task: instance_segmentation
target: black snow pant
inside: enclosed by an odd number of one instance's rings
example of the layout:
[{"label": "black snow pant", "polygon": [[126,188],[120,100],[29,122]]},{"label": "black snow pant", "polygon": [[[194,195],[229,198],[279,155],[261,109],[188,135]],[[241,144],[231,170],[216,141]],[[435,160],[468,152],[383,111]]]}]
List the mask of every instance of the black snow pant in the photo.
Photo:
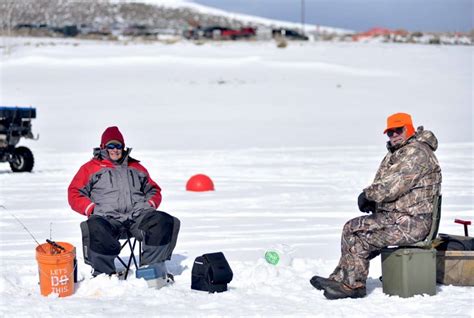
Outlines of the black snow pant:
[{"label": "black snow pant", "polygon": [[142,214],[134,219],[121,222],[115,219],[106,217],[93,215],[85,222],[81,224],[85,262],[93,267],[95,275],[102,273],[111,274],[116,272],[114,261],[119,254],[121,249],[119,238],[127,238],[127,232],[130,237],[134,237],[143,242],[142,243],[141,265],[146,265],[153,264],[169,260],[176,245],[180,225],[180,221],[176,218],[162,211],[153,211]]}]

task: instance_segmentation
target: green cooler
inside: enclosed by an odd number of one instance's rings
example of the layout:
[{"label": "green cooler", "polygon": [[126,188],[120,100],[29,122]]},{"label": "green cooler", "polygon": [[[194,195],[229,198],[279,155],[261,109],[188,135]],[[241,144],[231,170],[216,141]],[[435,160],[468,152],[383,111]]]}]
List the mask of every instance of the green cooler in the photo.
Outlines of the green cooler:
[{"label": "green cooler", "polygon": [[382,263],[382,272],[383,292],[386,294],[399,296],[403,298],[411,297],[418,294],[436,295],[436,249],[409,248],[405,247],[402,248],[384,248],[381,253]]}]

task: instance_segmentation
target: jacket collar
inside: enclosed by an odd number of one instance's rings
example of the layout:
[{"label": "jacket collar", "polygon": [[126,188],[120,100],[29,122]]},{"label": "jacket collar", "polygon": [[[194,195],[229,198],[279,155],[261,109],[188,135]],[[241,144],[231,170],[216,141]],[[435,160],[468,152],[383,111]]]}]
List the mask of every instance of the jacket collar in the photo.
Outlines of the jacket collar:
[{"label": "jacket collar", "polygon": [[393,147],[391,146],[389,140],[387,143],[387,149],[392,153],[410,143],[417,141],[425,144],[429,146],[432,150],[432,151],[436,151],[438,147],[438,141],[434,133],[428,130],[424,130],[424,126],[419,126],[415,134],[409,138],[403,143],[397,146]]},{"label": "jacket collar", "polygon": [[403,148],[403,147],[412,142],[415,140],[415,135],[413,135],[402,143],[398,145],[394,146],[391,145],[389,140],[388,142],[387,140],[386,146],[389,152],[393,153],[399,149]]}]

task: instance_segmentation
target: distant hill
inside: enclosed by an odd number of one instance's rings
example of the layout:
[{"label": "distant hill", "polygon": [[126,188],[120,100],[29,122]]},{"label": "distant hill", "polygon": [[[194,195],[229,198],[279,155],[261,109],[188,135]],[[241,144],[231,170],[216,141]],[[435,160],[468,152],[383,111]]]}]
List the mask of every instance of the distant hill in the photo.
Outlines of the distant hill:
[{"label": "distant hill", "polygon": [[[164,7],[162,8],[188,9],[201,14],[223,17],[225,17],[231,20],[236,20],[247,25],[256,26],[278,27],[282,27],[294,29],[301,29],[302,25],[299,23],[277,20],[254,16],[238,13],[230,12],[184,0],[109,0],[113,3],[126,3],[139,2]],[[325,33],[333,33],[337,34],[354,33],[354,31],[350,30],[325,26],[309,24],[305,24],[305,30],[311,32],[318,30],[318,32]]]},{"label": "distant hill", "polygon": [[[280,39],[330,41],[388,42],[454,45],[474,45],[474,31],[468,34],[448,33],[433,33],[409,32],[405,30],[391,30],[378,28],[357,34],[349,30],[306,24],[302,33],[303,26],[298,23],[274,20],[248,15],[234,13],[201,5],[183,0],[40,0],[0,0],[0,35],[16,36],[63,37],[73,37],[108,40],[137,39],[149,41],[164,40],[172,43],[182,37],[195,40],[209,39],[218,40],[259,39],[259,40]],[[279,43],[284,46],[284,42]]]},{"label": "distant hill", "polygon": [[[180,0],[143,0],[143,2],[118,0],[108,1],[94,0],[84,1],[62,0],[0,0],[0,11],[1,25],[3,29],[12,28],[19,25],[45,25],[55,27],[63,27],[69,25],[85,26],[98,30],[105,29],[120,29],[132,25],[141,25],[149,28],[170,29],[180,32],[184,30],[198,26],[205,27],[217,25],[225,27],[235,28],[247,26],[260,27],[276,27],[301,28],[301,24],[273,20],[228,12]],[[318,32],[342,33],[346,30],[324,27],[319,27]],[[316,26],[307,25],[304,30],[309,31],[315,30]]]}]

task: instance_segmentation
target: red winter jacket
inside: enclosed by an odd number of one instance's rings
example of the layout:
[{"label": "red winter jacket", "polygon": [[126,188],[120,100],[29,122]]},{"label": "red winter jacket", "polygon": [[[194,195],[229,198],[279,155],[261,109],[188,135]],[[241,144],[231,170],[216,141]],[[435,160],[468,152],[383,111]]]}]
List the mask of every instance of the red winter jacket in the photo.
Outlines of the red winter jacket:
[{"label": "red winter jacket", "polygon": [[147,170],[136,160],[128,156],[131,150],[124,151],[124,157],[119,164],[108,159],[107,151],[96,148],[94,151],[94,158],[82,166],[76,174],[68,188],[68,200],[72,209],[81,214],[88,216],[92,214],[110,217],[123,221],[127,219],[134,218],[143,212],[156,210],[162,201],[161,188],[151,179]]}]

